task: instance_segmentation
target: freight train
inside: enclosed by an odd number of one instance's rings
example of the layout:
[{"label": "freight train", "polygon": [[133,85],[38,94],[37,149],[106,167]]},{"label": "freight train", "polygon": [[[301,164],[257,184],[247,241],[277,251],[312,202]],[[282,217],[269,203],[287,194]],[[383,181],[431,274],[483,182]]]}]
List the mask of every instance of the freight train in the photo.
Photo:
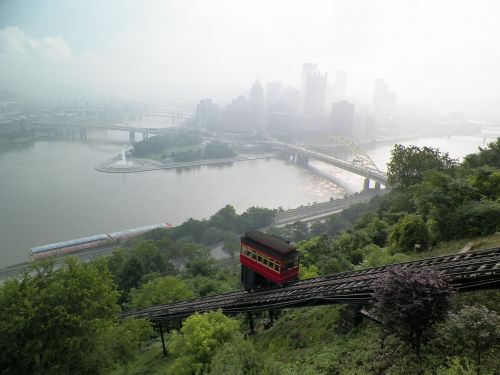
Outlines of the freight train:
[{"label": "freight train", "polygon": [[48,257],[68,254],[78,252],[84,250],[88,250],[100,247],[105,245],[109,245],[135,237],[144,233],[155,229],[172,227],[172,225],[168,223],[161,223],[159,224],[136,228],[107,234],[101,234],[67,241],[50,244],[31,248],[31,256],[33,260],[42,259]]},{"label": "freight train", "polygon": [[295,246],[285,239],[258,231],[250,231],[241,236],[240,251],[241,275],[241,281],[247,291],[253,291],[258,289],[278,286],[282,286],[298,279],[299,271],[299,255]]}]

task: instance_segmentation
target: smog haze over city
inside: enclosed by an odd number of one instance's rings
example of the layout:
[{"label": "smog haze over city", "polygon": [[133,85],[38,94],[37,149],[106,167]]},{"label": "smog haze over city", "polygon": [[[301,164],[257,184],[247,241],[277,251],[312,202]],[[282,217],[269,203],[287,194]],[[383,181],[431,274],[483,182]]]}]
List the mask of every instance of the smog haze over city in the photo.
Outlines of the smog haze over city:
[{"label": "smog haze over city", "polygon": [[499,373],[500,321],[500,0],[0,0],[0,374],[218,375],[222,374],[491,375]]},{"label": "smog haze over city", "polygon": [[371,105],[375,80],[382,77],[396,93],[402,108],[427,106],[442,112],[462,112],[469,118],[487,121],[499,121],[500,53],[500,27],[497,22],[500,6],[497,1],[369,1],[206,1],[2,1],[0,5],[0,86],[28,95],[56,97],[60,95],[108,95],[141,100],[164,100],[176,104],[191,104],[204,97],[209,97],[222,104],[245,92],[257,78],[261,82],[280,81],[285,85],[300,88],[301,64],[305,62],[317,63],[320,70],[328,72],[328,81],[332,84],[337,70],[348,71],[347,96]]}]

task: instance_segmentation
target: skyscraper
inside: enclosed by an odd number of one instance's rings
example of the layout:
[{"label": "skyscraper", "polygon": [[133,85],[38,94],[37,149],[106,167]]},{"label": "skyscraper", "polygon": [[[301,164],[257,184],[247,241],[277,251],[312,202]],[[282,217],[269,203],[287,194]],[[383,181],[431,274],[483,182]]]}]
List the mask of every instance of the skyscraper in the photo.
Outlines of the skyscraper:
[{"label": "skyscraper", "polygon": [[218,107],[211,99],[207,98],[199,102],[196,109],[196,128],[201,131],[211,131],[216,130],[220,128],[221,122],[221,112]]},{"label": "skyscraper", "polygon": [[395,115],[396,111],[396,94],[391,90],[389,88],[386,82],[382,79],[377,79],[375,83],[373,101],[373,109],[374,117],[376,122],[381,120],[385,121],[386,119]]},{"label": "skyscraper", "polygon": [[336,101],[346,100],[347,86],[347,80],[348,76],[347,71],[343,70],[340,70],[336,73],[332,89],[332,97],[333,101],[338,102]]},{"label": "skyscraper", "polygon": [[326,93],[327,74],[322,74],[317,68],[317,64],[304,63],[303,65],[301,91],[301,113],[312,115],[319,115],[323,113]]},{"label": "skyscraper", "polygon": [[223,114],[223,131],[228,132],[245,132],[253,130],[255,126],[252,121],[253,121],[253,107],[249,100],[245,96],[240,96],[232,101],[227,107]]},{"label": "skyscraper", "polygon": [[263,123],[263,105],[264,101],[263,94],[263,90],[258,80],[256,80],[253,85],[250,91],[249,97],[249,101],[251,109],[251,122],[255,128],[262,127]]}]

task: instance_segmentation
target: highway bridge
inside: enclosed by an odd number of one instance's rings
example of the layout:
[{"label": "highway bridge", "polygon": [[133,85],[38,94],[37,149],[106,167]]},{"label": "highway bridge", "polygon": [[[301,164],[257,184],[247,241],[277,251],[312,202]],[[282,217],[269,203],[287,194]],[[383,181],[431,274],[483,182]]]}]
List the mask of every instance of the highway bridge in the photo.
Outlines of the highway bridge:
[{"label": "highway bridge", "polygon": [[161,128],[154,128],[131,126],[125,123],[113,123],[101,124],[80,122],[62,121],[64,122],[50,121],[37,121],[32,124],[33,127],[49,130],[65,131],[74,136],[77,130],[81,139],[86,141],[87,135],[87,130],[108,130],[129,132],[129,137],[131,142],[135,142],[135,134],[138,133],[142,134],[142,138],[146,139],[151,135],[161,135],[173,130],[182,128],[186,126],[186,122],[191,114],[185,113],[180,117],[173,117],[177,121],[175,125]]},{"label": "highway bridge", "polygon": [[331,137],[329,138],[341,139],[352,148],[351,149],[358,157],[351,161],[341,159],[337,157],[321,152],[316,151],[310,147],[295,145],[283,142],[275,141],[262,141],[261,143],[266,144],[275,149],[282,150],[291,153],[294,159],[299,158],[298,162],[302,161],[307,162],[309,158],[315,159],[356,174],[366,178],[365,187],[369,186],[369,180],[374,180],[377,184],[387,185],[387,175],[376,167],[367,154],[353,143],[345,139],[338,137]]},{"label": "highway bridge", "polygon": [[[309,306],[333,304],[367,304],[372,297],[374,282],[390,268],[396,265],[388,265],[368,269],[338,273],[294,282],[285,287],[268,289],[249,293],[242,290],[169,304],[126,311],[121,314],[121,318],[145,318],[160,325],[170,321],[179,320],[197,312],[205,312],[219,309],[228,314],[248,313],[273,309],[293,308]],[[500,288],[500,247],[431,258],[396,264],[405,268],[415,268],[430,267],[445,274],[456,291],[461,292],[476,290]]]}]

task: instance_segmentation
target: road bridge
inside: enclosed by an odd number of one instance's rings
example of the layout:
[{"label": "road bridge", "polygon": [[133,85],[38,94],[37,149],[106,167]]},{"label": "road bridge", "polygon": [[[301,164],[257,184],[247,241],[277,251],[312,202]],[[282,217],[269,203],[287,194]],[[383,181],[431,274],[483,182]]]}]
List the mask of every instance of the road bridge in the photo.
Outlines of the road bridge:
[{"label": "road bridge", "polygon": [[[285,287],[262,290],[250,293],[242,290],[169,304],[126,311],[120,314],[120,318],[145,318],[154,323],[162,324],[170,321],[182,319],[194,313],[211,311],[219,309],[228,314],[248,313],[273,309],[292,308],[332,304],[368,304],[372,297],[374,282],[390,268],[396,265],[388,265],[368,269],[338,273],[294,282]],[[445,274],[456,291],[461,292],[485,289],[494,289],[500,287],[500,247],[431,258],[396,264],[405,268],[415,268],[430,267]]]},{"label": "road bridge", "polygon": [[343,160],[336,157],[301,146],[293,145],[289,143],[274,141],[261,142],[265,143],[276,149],[286,151],[292,154],[292,158],[299,163],[307,163],[310,158],[315,159],[356,174],[365,177],[365,188],[369,187],[369,180],[373,180],[377,183],[383,185],[387,185],[387,174],[372,166],[368,166],[365,164],[359,162],[359,160],[351,161]]},{"label": "road bridge", "polygon": [[176,129],[184,127],[188,118],[189,117],[183,117],[178,120],[177,125],[161,128],[154,128],[131,126],[125,123],[100,124],[80,122],[68,122],[70,121],[63,122],[41,121],[34,122],[32,126],[36,128],[49,129],[62,131],[66,131],[70,136],[76,136],[76,132],[79,132],[80,139],[85,140],[87,139],[87,130],[107,130],[128,132],[130,141],[131,143],[135,142],[135,134],[137,133],[142,134],[142,140],[147,139],[151,135],[162,135]]}]

